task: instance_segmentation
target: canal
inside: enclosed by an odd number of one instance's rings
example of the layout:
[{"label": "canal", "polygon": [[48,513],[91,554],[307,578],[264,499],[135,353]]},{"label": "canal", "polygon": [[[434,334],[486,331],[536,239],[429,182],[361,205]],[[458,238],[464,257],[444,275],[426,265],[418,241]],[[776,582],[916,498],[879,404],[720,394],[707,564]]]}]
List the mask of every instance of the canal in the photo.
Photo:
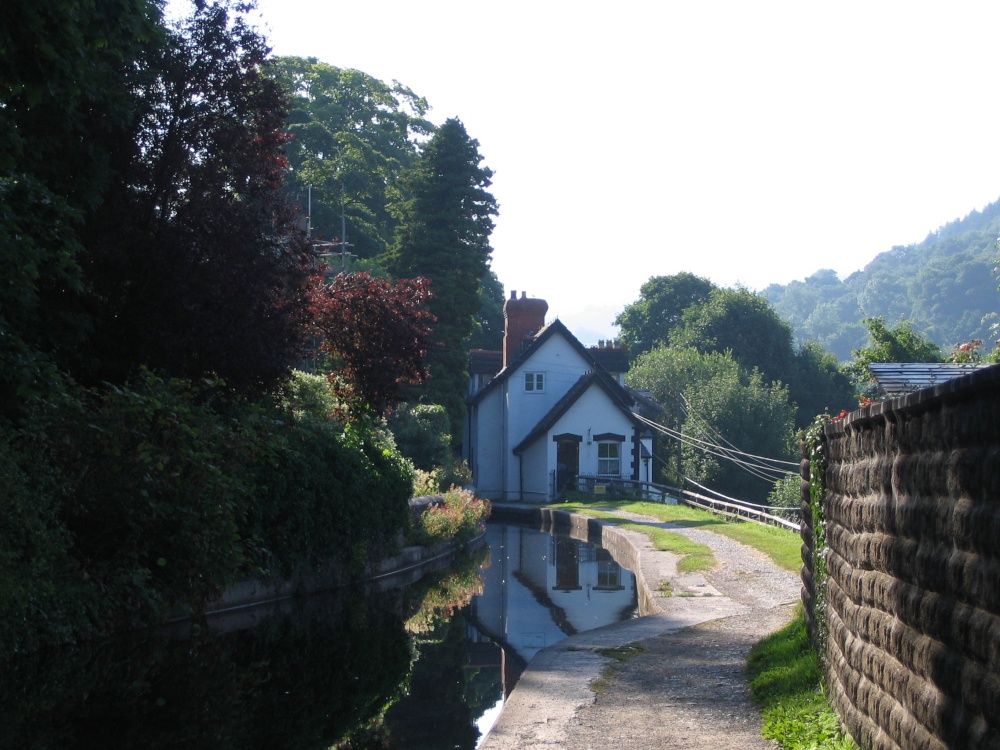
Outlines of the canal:
[{"label": "canal", "polygon": [[489,524],[485,546],[442,571],[406,588],[361,589],[285,602],[280,606],[212,620],[181,632],[143,633],[75,647],[43,651],[0,664],[0,748],[399,748],[403,750],[474,749],[489,730],[527,663],[537,651],[567,636],[636,616],[636,579],[595,544],[517,526]]}]

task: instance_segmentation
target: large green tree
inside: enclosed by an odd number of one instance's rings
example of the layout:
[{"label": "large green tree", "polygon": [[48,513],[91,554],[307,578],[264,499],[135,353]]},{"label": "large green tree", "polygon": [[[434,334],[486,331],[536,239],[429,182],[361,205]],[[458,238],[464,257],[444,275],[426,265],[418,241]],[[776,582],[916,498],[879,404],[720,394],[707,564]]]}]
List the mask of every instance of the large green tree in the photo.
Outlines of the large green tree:
[{"label": "large green tree", "polygon": [[[649,390],[653,399],[664,408],[662,422],[672,433],[658,440],[656,453],[662,478],[671,483],[690,479],[711,489],[743,500],[762,501],[783,469],[780,465],[741,455],[750,454],[780,461],[791,460],[794,407],[789,401],[787,388],[779,383],[767,383],[758,370],[746,371],[727,352],[701,352],[691,347],[660,347],[638,357],[626,378],[630,386]],[[678,458],[682,467],[677,473]]]},{"label": "large green tree", "polygon": [[621,328],[621,339],[629,349],[632,358],[649,351],[659,344],[667,344],[670,339],[670,331],[681,323],[684,311],[690,307],[706,302],[715,286],[708,280],[686,272],[668,276],[653,276],[641,286],[639,299],[628,305],[615,319],[614,324]]},{"label": "large green tree", "polygon": [[692,346],[703,352],[715,351],[722,352],[729,351],[737,362],[748,371],[758,368],[768,379],[789,382],[794,360],[791,328],[773,309],[763,296],[745,288],[740,287],[733,289],[713,289],[705,302],[686,308],[682,316],[682,324],[671,332],[670,343],[675,346]]},{"label": "large green tree", "polygon": [[449,119],[439,129],[424,148],[416,168],[407,175],[406,184],[409,197],[402,205],[402,221],[393,248],[386,258],[386,267],[394,276],[410,278],[420,276],[431,279],[433,296],[429,307],[437,319],[432,330],[432,343],[426,356],[430,378],[420,391],[420,401],[445,405],[452,423],[452,436],[459,441],[465,414],[465,399],[468,386],[467,361],[469,339],[481,304],[480,289],[489,269],[491,250],[489,240],[498,206],[489,189],[493,172],[482,164],[478,141],[471,139],[460,119]]},{"label": "large green tree", "polygon": [[346,233],[352,254],[369,259],[387,250],[393,239],[396,223],[393,207],[402,199],[400,175],[418,161],[418,141],[427,138],[435,128],[425,117],[429,108],[426,100],[396,81],[389,85],[358,70],[334,67],[314,58],[282,57],[275,59],[276,72],[291,97],[286,129],[292,137],[286,148],[288,167],[285,180],[286,193],[304,214],[311,213],[313,238],[326,241]]},{"label": "large green tree", "polygon": [[480,309],[475,315],[475,324],[472,336],[470,340],[470,349],[480,349],[496,351],[502,349],[504,332],[504,320],[503,309],[505,298],[504,288],[494,271],[489,270],[483,279],[480,291]]}]

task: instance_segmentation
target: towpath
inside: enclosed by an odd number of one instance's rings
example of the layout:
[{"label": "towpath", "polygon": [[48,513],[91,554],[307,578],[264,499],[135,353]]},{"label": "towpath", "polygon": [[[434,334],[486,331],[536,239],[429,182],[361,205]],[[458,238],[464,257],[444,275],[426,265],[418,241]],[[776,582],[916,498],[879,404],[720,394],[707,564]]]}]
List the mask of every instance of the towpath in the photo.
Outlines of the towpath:
[{"label": "towpath", "polygon": [[[697,574],[678,574],[676,555],[654,550],[645,534],[620,529],[639,551],[638,583],[645,588],[658,612],[627,622],[576,635],[536,654],[518,683],[481,750],[550,750],[714,750],[727,747],[745,750],[772,750],[777,745],[760,737],[760,715],[750,698],[743,666],[751,645],[790,621],[799,598],[799,576],[779,568],[764,554],[720,535],[700,529],[678,527],[646,517],[617,512],[622,517],[679,533],[713,548],[717,564],[713,570]],[[643,644],[621,664],[599,651],[635,643]],[[614,671],[609,678],[600,680],[610,666]]]}]

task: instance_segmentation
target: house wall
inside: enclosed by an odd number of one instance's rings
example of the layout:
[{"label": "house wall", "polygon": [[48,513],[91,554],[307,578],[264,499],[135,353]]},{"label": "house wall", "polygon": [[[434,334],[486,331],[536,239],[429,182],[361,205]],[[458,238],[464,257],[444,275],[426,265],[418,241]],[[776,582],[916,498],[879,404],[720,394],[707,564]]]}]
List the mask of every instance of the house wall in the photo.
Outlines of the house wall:
[{"label": "house wall", "polygon": [[[605,392],[595,385],[588,390],[577,402],[577,407],[558,420],[551,434],[571,433],[582,435],[584,439],[580,446],[580,474],[593,475],[598,473],[598,444],[592,436],[608,433],[624,435],[626,439],[621,448],[621,477],[632,477],[633,425],[627,416],[615,406]],[[557,445],[549,438],[550,465],[555,466]]]},{"label": "house wall", "polygon": [[[540,462],[533,450],[526,451],[524,458],[519,460],[512,451],[583,375],[590,369],[590,365],[567,340],[559,334],[550,338],[532,354],[531,359],[520,365],[505,384],[508,420],[507,430],[509,443],[504,447],[506,461],[502,499],[517,500],[532,498],[545,499],[548,495],[547,483],[548,467]],[[546,378],[544,392],[524,392],[524,377],[526,372],[542,372]],[[525,497],[521,496],[521,482],[522,476],[531,483],[525,485]],[[522,466],[522,459],[531,464]],[[553,457],[551,465],[556,465]]]},{"label": "house wall", "polygon": [[[822,652],[832,700],[848,730],[861,747],[883,750],[922,748],[929,750],[996,748],[1000,734],[1000,388],[1000,367],[995,367],[856,412],[825,430],[819,454],[827,466],[803,464],[803,598],[811,634]],[[809,479],[816,470],[826,487],[819,507],[823,523],[815,521],[809,499]],[[826,546],[817,553],[817,533]]]},{"label": "house wall", "polygon": [[470,427],[466,445],[478,494],[486,499],[497,500],[502,499],[503,475],[503,461],[499,459],[504,455],[506,443],[503,425],[503,406],[505,399],[505,386],[501,386],[485,397],[469,411]]}]

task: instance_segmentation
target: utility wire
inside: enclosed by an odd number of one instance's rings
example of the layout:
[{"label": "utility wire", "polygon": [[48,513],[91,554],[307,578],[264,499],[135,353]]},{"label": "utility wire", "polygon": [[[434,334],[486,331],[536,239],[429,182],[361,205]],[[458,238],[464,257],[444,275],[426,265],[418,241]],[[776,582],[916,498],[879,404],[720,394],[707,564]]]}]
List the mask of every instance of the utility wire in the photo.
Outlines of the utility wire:
[{"label": "utility wire", "polygon": [[695,449],[733,462],[762,479],[769,481],[774,481],[792,472],[744,460],[738,456],[743,456],[798,467],[795,463],[773,459],[769,459],[740,451],[725,449],[713,443],[689,435],[685,435],[664,425],[649,420],[639,415],[635,415],[642,422],[666,435],[683,443]]},{"label": "utility wire", "polygon": [[[704,419],[693,412],[689,401],[681,394],[683,401],[681,408],[689,420],[693,422],[695,427],[701,429],[703,433],[714,436],[728,447],[708,441],[712,445],[725,456],[742,467],[751,474],[763,480],[771,482],[776,481],[788,473],[787,470],[775,468],[759,461],[777,461],[777,459],[768,459],[750,454],[741,451],[717,431]],[[753,461],[744,461],[740,456],[757,459]]]},{"label": "utility wire", "polygon": [[686,396],[682,393],[681,396],[686,407],[685,414],[696,419],[706,428],[717,435],[720,439],[728,445],[739,454],[762,461],[770,463],[791,466],[798,468],[799,464],[794,462],[779,459],[775,459],[748,453],[741,451],[726,439],[705,420],[699,415],[692,413],[692,408]]}]

